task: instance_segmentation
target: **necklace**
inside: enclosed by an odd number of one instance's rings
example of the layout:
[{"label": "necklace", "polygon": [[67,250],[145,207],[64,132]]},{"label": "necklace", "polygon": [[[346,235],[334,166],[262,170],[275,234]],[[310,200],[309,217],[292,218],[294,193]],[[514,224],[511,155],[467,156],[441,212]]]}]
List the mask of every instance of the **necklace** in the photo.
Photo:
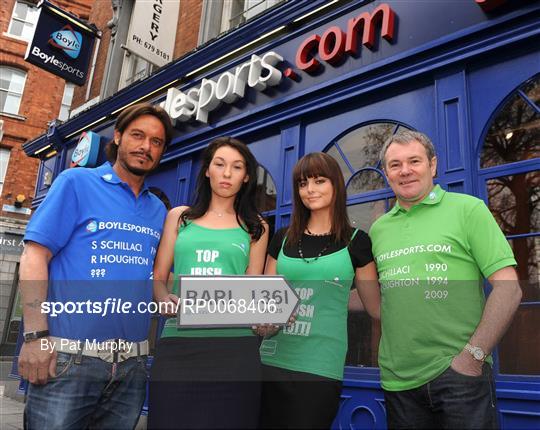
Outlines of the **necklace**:
[{"label": "necklace", "polygon": [[[309,264],[309,263],[314,262],[319,259],[322,255],[328,248],[332,242],[332,237],[314,259],[308,260],[305,258],[302,249],[302,240],[300,237],[298,244],[298,252],[300,256],[303,261]],[[319,235],[317,236],[321,236],[323,235]]]},{"label": "necklace", "polygon": [[209,211],[215,213],[219,218],[220,216],[220,218],[224,216],[225,213],[226,215],[226,212],[219,212],[215,210],[211,209],[209,209]]},{"label": "necklace", "polygon": [[332,233],[331,232],[331,231],[326,232],[322,233],[312,233],[306,225],[306,230],[309,235],[314,236],[326,236]]}]

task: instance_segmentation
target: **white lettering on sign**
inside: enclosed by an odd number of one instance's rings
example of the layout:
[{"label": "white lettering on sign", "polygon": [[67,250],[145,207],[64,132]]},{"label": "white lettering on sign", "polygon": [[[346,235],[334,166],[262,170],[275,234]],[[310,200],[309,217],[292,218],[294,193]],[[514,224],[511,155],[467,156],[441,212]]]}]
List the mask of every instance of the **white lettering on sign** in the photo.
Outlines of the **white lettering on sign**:
[{"label": "white lettering on sign", "polygon": [[281,81],[282,73],[274,66],[283,60],[283,57],[271,50],[261,57],[253,54],[249,61],[236,67],[234,73],[228,71],[223,73],[215,80],[203,78],[199,88],[192,88],[185,92],[172,88],[168,89],[166,100],[161,105],[169,114],[171,119],[184,122],[194,118],[203,123],[208,123],[208,114],[217,108],[223,103],[231,104],[240,98],[244,97],[246,85],[259,91],[263,91],[269,86],[275,86]]},{"label": "white lettering on sign", "polygon": [[75,75],[79,78],[84,78],[84,72],[77,68],[75,68],[64,62],[60,61],[53,55],[48,55],[40,50],[39,46],[34,46],[31,51],[31,55],[40,58],[45,64],[50,63],[56,67],[61,71],[66,71],[71,74]]}]

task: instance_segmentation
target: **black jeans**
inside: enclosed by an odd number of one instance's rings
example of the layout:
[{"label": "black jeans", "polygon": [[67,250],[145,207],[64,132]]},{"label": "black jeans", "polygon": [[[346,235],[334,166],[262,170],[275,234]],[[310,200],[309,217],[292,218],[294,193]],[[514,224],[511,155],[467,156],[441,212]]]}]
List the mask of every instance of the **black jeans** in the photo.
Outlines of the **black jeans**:
[{"label": "black jeans", "polygon": [[477,377],[459,374],[450,367],[435,379],[415,389],[395,392],[385,391],[385,397],[388,429],[404,429],[408,428],[423,429],[432,428],[455,429],[498,429],[495,388],[490,364],[484,363],[482,375]]}]

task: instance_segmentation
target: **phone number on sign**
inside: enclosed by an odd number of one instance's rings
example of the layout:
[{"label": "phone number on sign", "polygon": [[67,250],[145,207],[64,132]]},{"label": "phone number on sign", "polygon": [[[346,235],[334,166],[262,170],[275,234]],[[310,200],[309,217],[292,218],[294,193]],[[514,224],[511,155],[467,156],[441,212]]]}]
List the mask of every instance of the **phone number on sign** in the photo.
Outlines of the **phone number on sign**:
[{"label": "phone number on sign", "polygon": [[231,314],[236,313],[242,314],[251,313],[275,313],[278,311],[276,301],[272,299],[268,300],[253,300],[248,301],[244,299],[235,300],[231,299],[227,300],[223,299],[214,300],[216,299],[183,299],[181,308],[183,313],[189,310],[192,313],[218,313],[222,314],[229,313]]}]

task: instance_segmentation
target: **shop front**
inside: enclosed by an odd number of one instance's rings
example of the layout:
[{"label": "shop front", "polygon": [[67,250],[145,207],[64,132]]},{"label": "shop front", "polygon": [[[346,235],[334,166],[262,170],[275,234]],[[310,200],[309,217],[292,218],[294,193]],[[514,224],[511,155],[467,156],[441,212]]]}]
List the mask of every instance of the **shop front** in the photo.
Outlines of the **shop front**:
[{"label": "shop front", "polygon": [[[274,229],[287,225],[292,208],[291,170],[301,155],[314,151],[325,151],[337,159],[346,180],[349,215],[355,226],[365,230],[394,204],[394,197],[382,173],[378,155],[384,141],[400,129],[419,130],[429,135],[437,147],[439,166],[436,181],[447,190],[472,194],[485,200],[514,249],[524,293],[522,303],[514,321],[494,355],[500,423],[503,428],[537,428],[539,424],[540,386],[540,161],[540,2],[496,2],[467,0],[433,2],[377,1],[346,2],[333,8],[320,9],[326,2],[313,2],[313,7],[292,18],[278,8],[274,20],[252,22],[166,67],[148,79],[117,94],[25,146],[28,155],[42,157],[34,204],[39,205],[57,174],[69,167],[80,133],[90,131],[99,134],[102,144],[111,137],[114,117],[126,105],[140,99],[163,104],[175,121],[176,135],[157,172],[149,178],[150,185],[174,206],[190,203],[201,150],[215,137],[229,134],[247,142],[260,163],[259,184],[264,194],[260,204]],[[381,328],[362,313],[349,313],[349,347],[341,407],[335,425],[340,428],[385,428],[386,421],[377,365],[377,351]],[[259,42],[249,37],[253,29],[264,30]]]}]

